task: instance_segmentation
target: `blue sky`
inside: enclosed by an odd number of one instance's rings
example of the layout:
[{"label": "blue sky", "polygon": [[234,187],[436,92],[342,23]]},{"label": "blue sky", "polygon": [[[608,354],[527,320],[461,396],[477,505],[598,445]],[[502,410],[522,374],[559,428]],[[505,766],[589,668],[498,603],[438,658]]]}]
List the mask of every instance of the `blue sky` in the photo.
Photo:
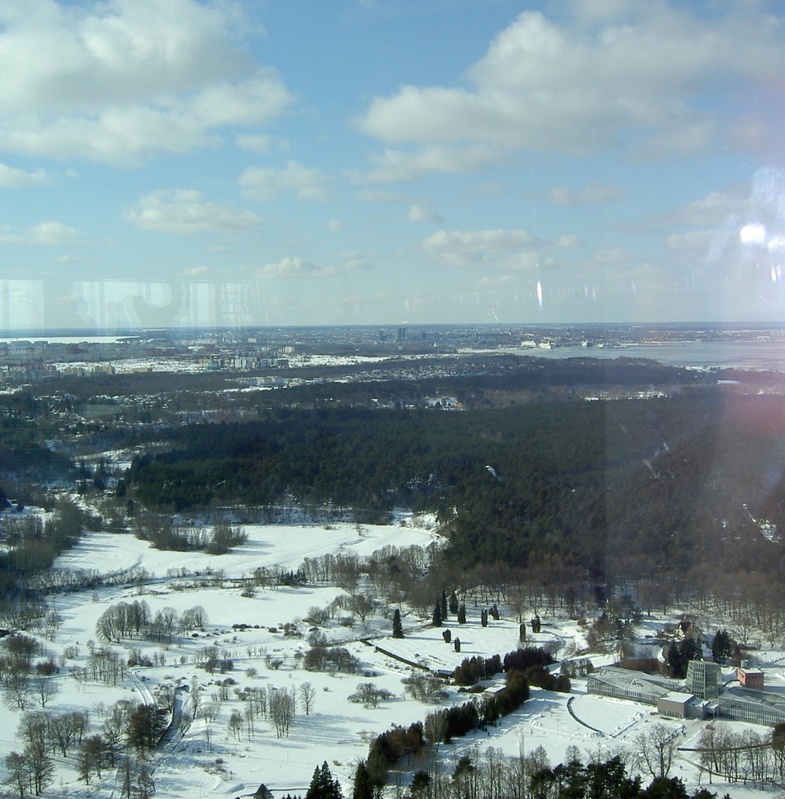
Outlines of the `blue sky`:
[{"label": "blue sky", "polygon": [[30,0],[0,4],[0,328],[83,326],[500,323],[785,320],[785,12],[779,2],[588,0],[543,3],[473,0]]}]

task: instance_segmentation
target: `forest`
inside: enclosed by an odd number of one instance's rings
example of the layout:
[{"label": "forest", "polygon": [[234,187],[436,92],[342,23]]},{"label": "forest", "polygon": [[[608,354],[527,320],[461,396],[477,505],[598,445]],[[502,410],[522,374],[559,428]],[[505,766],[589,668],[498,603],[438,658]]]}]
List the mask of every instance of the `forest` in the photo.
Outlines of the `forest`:
[{"label": "forest", "polygon": [[[305,384],[279,391],[234,390],[228,377],[175,381],[152,374],[30,387],[0,397],[1,486],[4,544],[0,559],[0,610],[8,629],[47,629],[53,637],[64,621],[51,602],[65,592],[97,596],[122,579],[138,590],[150,576],[141,567],[123,576],[52,568],[55,559],[89,530],[134,535],[155,550],[217,554],[247,543],[243,525],[294,507],[304,518],[352,520],[361,538],[363,525],[390,521],[401,507],[434,514],[447,545],[395,552],[391,547],[362,560],[350,552],[306,557],[297,571],[260,567],[227,583],[247,602],[266,588],[316,586],[331,580],[354,595],[341,609],[365,623],[377,608],[402,603],[415,616],[438,628],[449,612],[458,625],[466,623],[464,598],[471,597],[482,628],[498,618],[497,599],[523,631],[530,613],[532,634],[540,634],[540,615],[569,617],[585,630],[589,651],[606,652],[633,637],[634,625],[646,615],[680,606],[719,614],[732,625],[733,641],[720,629],[714,637],[719,657],[730,657],[762,634],[774,647],[785,629],[782,588],[785,578],[780,531],[784,522],[785,402],[756,375],[745,380],[628,361],[547,364],[503,358],[486,375],[481,360],[435,377]],[[505,686],[483,704],[482,714],[472,700],[428,713],[420,726],[396,727],[372,740],[354,778],[356,795],[370,797],[428,741],[437,746],[494,725],[527,698],[530,688],[569,692],[568,672],[550,673],[551,652],[521,648],[507,655],[466,657],[452,675],[469,700],[491,676],[504,672]],[[518,782],[524,796],[594,796],[598,783],[612,783],[625,796],[688,796],[680,779],[668,780],[659,766],[626,772],[624,763],[599,759],[584,764],[578,752],[553,768],[534,753],[498,768],[472,754],[449,778],[454,795],[480,795],[487,780]],[[206,619],[203,608],[154,608],[136,597],[108,605],[95,621],[96,646],[70,672],[76,680],[117,682],[126,668],[162,668],[166,657],[149,650],[202,634]],[[320,630],[310,633],[302,664],[305,671],[354,674],[360,661],[344,646],[330,646]],[[40,684],[42,709],[53,681],[28,664],[6,692],[13,709],[21,711]],[[401,681],[406,696],[428,703],[445,694],[442,682],[415,673]],[[93,740],[80,745],[80,779],[89,785],[111,761],[105,751],[90,754]],[[234,668],[226,649],[202,645],[193,662],[209,674]],[[346,701],[375,707],[394,695],[387,689],[365,682]],[[11,752],[5,766],[27,792],[31,763]],[[333,605],[308,609],[307,624],[340,626]],[[665,665],[674,677],[692,656],[685,646],[669,646]],[[421,770],[413,776],[412,796],[435,796],[434,775]],[[131,744],[138,719],[118,705],[118,728]],[[732,768],[707,748],[705,773],[731,774]],[[229,718],[229,736],[238,742],[245,728],[238,710]],[[444,629],[446,648],[461,653],[461,638]],[[153,716],[139,720],[142,730],[159,732]],[[148,778],[143,768],[132,776],[128,759],[128,784]],[[24,514],[24,504],[41,507],[46,515]],[[55,754],[63,748],[52,736],[45,745]],[[277,671],[282,659],[258,659]],[[128,648],[127,660],[112,651],[112,646]],[[276,738],[289,736],[276,719]],[[536,662],[512,662],[528,653]],[[590,623],[591,608],[603,611]]]},{"label": "forest", "polygon": [[[245,377],[145,373],[80,379],[65,376],[38,386],[28,385],[0,397],[0,478],[9,494],[29,504],[47,505],[51,485],[105,493],[104,525],[118,530],[149,510],[168,517],[222,509],[239,517],[295,506],[307,514],[329,513],[361,523],[388,520],[394,507],[434,512],[448,538],[447,561],[464,570],[502,563],[507,567],[558,573],[562,582],[600,587],[651,575],[651,563],[662,581],[702,570],[719,574],[766,574],[770,584],[785,582],[785,564],[779,543],[785,516],[785,408],[776,374],[684,370],[640,360],[545,359],[477,356],[408,364],[409,375],[388,364],[386,373],[301,369],[286,390],[259,390]],[[39,542],[6,555],[1,565],[11,590],[29,552],[60,552],[61,540],[42,548],[47,530],[32,536]],[[108,493],[109,465],[97,455],[110,451],[128,451],[130,467]],[[160,530],[141,534],[172,536],[165,520]]]},{"label": "forest", "polygon": [[785,518],[782,489],[785,473],[785,406],[779,397],[733,393],[714,388],[695,388],[667,397],[599,402],[551,399],[463,412],[411,409],[324,408],[318,409],[275,408],[250,422],[192,425],[166,432],[167,452],[136,457],[126,480],[130,494],[146,506],[175,513],[211,505],[272,505],[289,496],[302,505],[343,507],[359,521],[381,521],[395,506],[434,511],[449,534],[448,557],[465,567],[500,562],[525,567],[549,558],[586,570],[593,580],[602,580],[610,561],[623,557],[683,573],[700,563],[785,575],[780,547],[763,532],[782,528]]}]

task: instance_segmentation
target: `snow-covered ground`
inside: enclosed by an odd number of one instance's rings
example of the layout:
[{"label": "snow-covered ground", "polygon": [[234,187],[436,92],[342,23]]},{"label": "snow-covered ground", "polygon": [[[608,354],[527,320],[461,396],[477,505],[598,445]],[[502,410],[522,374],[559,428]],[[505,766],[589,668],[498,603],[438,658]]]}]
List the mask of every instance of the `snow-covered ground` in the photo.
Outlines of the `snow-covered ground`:
[{"label": "snow-covered ground", "polygon": [[[122,697],[148,702],[161,684],[201,689],[203,705],[217,702],[220,712],[211,724],[199,712],[187,732],[152,757],[157,795],[169,799],[252,794],[262,781],[277,793],[305,793],[315,767],[326,760],[349,796],[357,762],[367,755],[369,739],[392,726],[421,721],[440,705],[427,705],[405,696],[401,681],[412,669],[390,654],[434,670],[455,668],[465,657],[503,655],[518,646],[518,622],[502,610],[502,618],[481,627],[478,608],[468,606],[468,623],[460,625],[450,618],[440,630],[403,607],[405,638],[391,638],[391,607],[379,604],[365,622],[341,623],[342,611],[321,628],[330,641],[343,643],[361,662],[361,673],[349,675],[305,671],[301,665],[313,626],[304,620],[313,607],[325,608],[345,592],[333,586],[259,588],[245,597],[240,579],[260,568],[298,569],[303,559],[348,552],[364,557],[385,547],[429,546],[440,539],[433,526],[410,516],[390,526],[348,524],[247,526],[248,543],[223,556],[157,551],[128,534],[89,533],[76,547],[59,558],[57,567],[109,573],[143,567],[149,576],[145,583],[57,595],[54,602],[63,624],[46,646],[64,665],[54,679],[60,689],[45,710],[56,713],[79,708],[89,710],[93,732],[99,732],[103,710]],[[575,746],[583,755],[608,754],[629,748],[637,735],[658,720],[649,706],[586,695],[585,680],[575,679],[571,696],[536,690],[520,710],[488,729],[440,748],[448,770],[467,749],[491,746],[511,756],[543,746],[554,764],[563,760],[567,746]],[[159,666],[138,668],[115,688],[89,681],[81,684],[68,675],[84,663],[96,637],[95,622],[111,604],[144,599],[153,613],[168,607],[179,613],[200,604],[210,620],[203,630],[177,637],[170,646],[135,640],[112,646],[126,657],[132,647],[158,659]],[[309,715],[299,706],[288,736],[279,739],[271,722],[260,720],[234,738],[226,725],[232,712],[245,707],[237,692],[248,687],[295,689],[307,682],[316,690]],[[56,780],[46,794],[67,797],[107,797],[119,795],[115,772],[106,770],[102,781],[87,786],[77,779],[75,752],[56,758]],[[583,639],[579,626],[567,619],[544,619],[543,630],[527,642],[559,649]],[[0,756],[24,747],[16,734],[22,711],[0,708]],[[195,664],[199,651],[216,645],[235,667],[227,674],[210,674]],[[347,700],[360,683],[370,681],[394,695],[373,709]],[[695,787],[698,773],[687,756],[679,758],[673,772]],[[758,795],[752,789],[715,783],[711,789],[737,797]],[[686,741],[695,739],[702,722],[663,722],[678,726]],[[228,677],[235,681],[228,698],[218,701],[219,683]],[[462,640],[459,653],[441,637],[445,627]],[[446,704],[467,702],[467,695],[451,686]],[[785,684],[775,665],[766,681]],[[220,574],[224,578],[209,585],[196,577]],[[64,657],[68,647],[79,649],[76,656]],[[771,653],[772,662],[783,653]]]}]

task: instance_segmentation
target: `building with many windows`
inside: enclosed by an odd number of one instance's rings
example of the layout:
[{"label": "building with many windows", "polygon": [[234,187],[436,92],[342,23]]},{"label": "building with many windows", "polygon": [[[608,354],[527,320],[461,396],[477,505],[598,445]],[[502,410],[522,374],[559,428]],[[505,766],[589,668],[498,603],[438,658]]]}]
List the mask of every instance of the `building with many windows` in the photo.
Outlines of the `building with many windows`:
[{"label": "building with many windows", "polygon": [[688,664],[686,683],[687,690],[700,699],[712,701],[716,700],[722,691],[723,683],[721,668],[719,664],[710,661],[696,660],[691,660]]},{"label": "building with many windows", "polygon": [[587,675],[587,693],[596,694],[650,704],[656,704],[659,699],[674,690],[673,681],[632,670],[609,666]]},{"label": "building with many windows", "polygon": [[741,686],[727,687],[723,685],[721,667],[713,662],[703,661],[690,661],[686,683],[616,667],[603,667],[587,676],[587,693],[640,702],[656,706],[662,715],[678,718],[704,718],[712,716],[770,726],[785,722],[785,695]]}]

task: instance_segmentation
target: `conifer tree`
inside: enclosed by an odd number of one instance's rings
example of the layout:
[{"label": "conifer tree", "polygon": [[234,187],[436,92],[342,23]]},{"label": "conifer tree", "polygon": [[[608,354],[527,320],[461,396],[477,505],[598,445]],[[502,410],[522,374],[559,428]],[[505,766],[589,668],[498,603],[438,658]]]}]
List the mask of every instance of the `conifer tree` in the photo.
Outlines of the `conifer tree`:
[{"label": "conifer tree", "polygon": [[375,787],[365,761],[361,760],[358,764],[355,774],[354,785],[352,799],[373,799]]},{"label": "conifer tree", "polygon": [[441,604],[440,602],[437,602],[434,608],[432,620],[433,627],[441,627],[442,623]]},{"label": "conifer tree", "polygon": [[396,608],[393,615],[392,624],[392,637],[398,639],[404,638],[404,634],[402,624],[400,610]]},{"label": "conifer tree", "polygon": [[325,760],[321,767],[316,767],[306,795],[305,799],[343,799],[340,784],[333,778],[328,765]]},{"label": "conifer tree", "polygon": [[461,603],[458,609],[457,616],[457,620],[459,624],[466,624],[466,608],[465,603]]}]

